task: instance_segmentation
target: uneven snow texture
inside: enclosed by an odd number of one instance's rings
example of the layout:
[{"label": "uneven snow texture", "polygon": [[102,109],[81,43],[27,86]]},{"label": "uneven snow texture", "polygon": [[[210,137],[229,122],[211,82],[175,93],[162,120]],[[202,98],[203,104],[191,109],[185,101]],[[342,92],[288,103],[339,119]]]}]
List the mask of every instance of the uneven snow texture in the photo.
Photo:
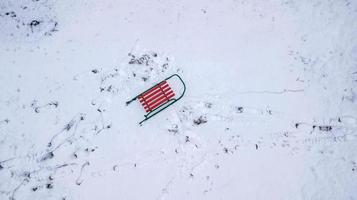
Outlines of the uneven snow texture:
[{"label": "uneven snow texture", "polygon": [[[29,199],[93,200],[98,199],[182,199],[263,200],[270,199],[357,200],[357,2],[353,0],[161,0],[154,1],[132,0],[80,0],[1,0],[0,7],[0,199],[20,200]],[[187,85],[187,93],[180,101],[140,126],[138,122],[143,119],[144,111],[138,102],[125,106],[127,100],[173,73],[181,74]]]}]

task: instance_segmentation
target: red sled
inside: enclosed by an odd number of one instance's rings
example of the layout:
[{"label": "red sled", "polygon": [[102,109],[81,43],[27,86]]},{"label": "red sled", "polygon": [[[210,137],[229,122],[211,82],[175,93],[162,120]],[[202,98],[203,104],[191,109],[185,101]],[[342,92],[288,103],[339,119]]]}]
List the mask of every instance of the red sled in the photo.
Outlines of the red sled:
[{"label": "red sled", "polygon": [[[170,106],[179,100],[184,96],[186,90],[186,86],[184,82],[178,74],[174,74],[160,82],[156,84],[147,90],[141,93],[126,103],[128,105],[135,100],[139,100],[147,114],[144,115],[145,119],[138,123],[141,125],[145,121],[149,119]],[[180,90],[183,90],[177,99],[174,89],[170,86],[169,82],[171,82],[175,76],[182,86]]]}]

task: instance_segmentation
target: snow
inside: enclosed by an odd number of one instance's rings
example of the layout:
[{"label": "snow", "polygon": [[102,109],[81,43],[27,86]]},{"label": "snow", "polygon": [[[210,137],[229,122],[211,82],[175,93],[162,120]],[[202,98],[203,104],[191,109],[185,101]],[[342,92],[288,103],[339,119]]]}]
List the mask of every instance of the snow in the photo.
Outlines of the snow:
[{"label": "snow", "polygon": [[[321,1],[293,0],[214,0],[176,1],[104,0],[100,1],[2,0],[0,7],[0,199],[273,199],[357,199],[357,20],[357,2],[352,0]],[[187,92],[181,100],[139,127],[138,122],[143,119],[144,111],[138,101],[126,107],[125,102],[141,92],[174,73],[180,74],[187,85]],[[143,63],[129,61],[144,58]]]}]

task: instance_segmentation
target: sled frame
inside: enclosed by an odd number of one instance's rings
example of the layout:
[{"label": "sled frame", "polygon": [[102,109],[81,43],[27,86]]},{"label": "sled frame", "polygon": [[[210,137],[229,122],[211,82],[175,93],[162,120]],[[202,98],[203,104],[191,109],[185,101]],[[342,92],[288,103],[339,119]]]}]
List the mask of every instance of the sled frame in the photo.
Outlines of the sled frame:
[{"label": "sled frame", "polygon": [[175,103],[183,97],[186,91],[186,86],[184,82],[181,77],[177,74],[174,74],[170,76],[158,83],[141,93],[136,96],[129,101],[126,102],[126,105],[128,105],[132,102],[139,99],[143,94],[149,91],[155,87],[168,80],[174,77],[177,77],[183,85],[183,91],[181,95],[177,98],[175,97],[171,99],[154,109],[148,112],[144,115],[145,119],[140,122],[139,121],[139,125],[142,125],[142,123],[148,120],[159,113],[164,110],[170,106]]}]

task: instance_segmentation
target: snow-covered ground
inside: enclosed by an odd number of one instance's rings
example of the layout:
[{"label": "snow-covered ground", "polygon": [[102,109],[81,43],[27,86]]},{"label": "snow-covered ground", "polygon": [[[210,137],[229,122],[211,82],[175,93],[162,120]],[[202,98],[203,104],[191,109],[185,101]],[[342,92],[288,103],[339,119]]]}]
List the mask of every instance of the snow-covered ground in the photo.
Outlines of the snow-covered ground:
[{"label": "snow-covered ground", "polygon": [[[348,200],[357,199],[357,2],[353,0],[161,0],[154,1],[134,0],[60,0],[0,0],[0,199],[59,199],[63,200],[90,199],[187,199],[258,200],[274,199]],[[127,100],[173,73],[179,73],[187,84],[187,92],[183,99],[139,127],[138,122],[143,119],[144,111],[138,102],[125,106]]]}]

